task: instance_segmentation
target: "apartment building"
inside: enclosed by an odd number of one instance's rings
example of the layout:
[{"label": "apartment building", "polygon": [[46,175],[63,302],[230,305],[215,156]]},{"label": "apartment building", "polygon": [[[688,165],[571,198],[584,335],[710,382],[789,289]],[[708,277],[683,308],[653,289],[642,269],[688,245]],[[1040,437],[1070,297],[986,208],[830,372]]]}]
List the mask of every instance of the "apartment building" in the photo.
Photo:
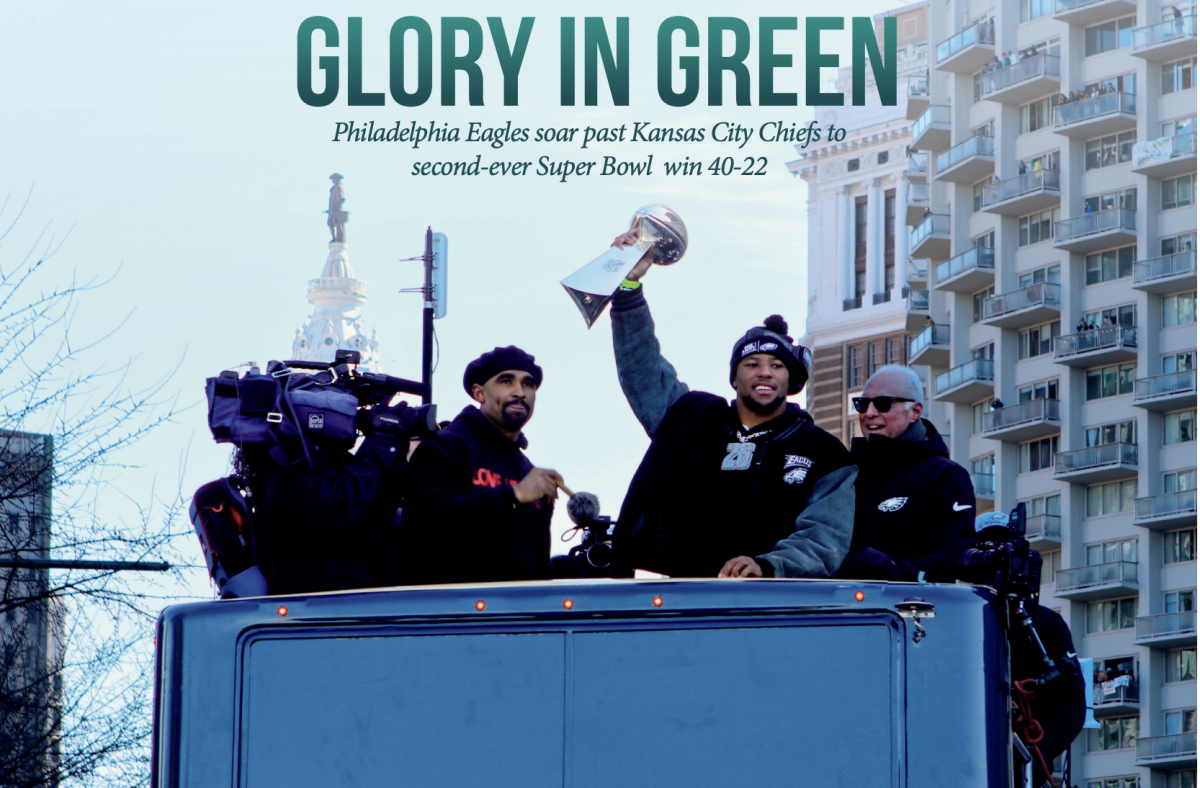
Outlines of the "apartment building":
[{"label": "apartment building", "polygon": [[[1099,727],[1083,732],[1072,748],[1074,782],[1089,788],[1186,788],[1196,781],[1196,142],[1196,7],[1148,0],[934,0],[927,8],[929,74],[907,74],[908,167],[895,179],[896,213],[907,225],[907,297],[883,305],[900,313],[887,327],[909,329],[906,359],[925,378],[929,417],[947,438],[955,459],[972,471],[980,511],[1027,503],[1030,539],[1044,557],[1042,601],[1069,621],[1079,653],[1096,661],[1091,684]],[[809,219],[835,228],[840,245],[857,239],[840,206],[881,185],[879,178],[822,191],[822,166],[831,172],[854,151],[810,153],[794,166],[810,181]],[[813,273],[809,296],[827,297],[829,279],[848,297],[873,299],[884,283],[869,269],[860,294],[850,256],[840,250],[834,266]],[[862,336],[840,333],[842,402],[863,379],[845,366],[855,341],[874,338],[874,324],[864,320]],[[818,360],[838,355],[822,345],[827,317],[817,305],[808,333]],[[879,308],[864,302],[846,304],[846,315]]]}]

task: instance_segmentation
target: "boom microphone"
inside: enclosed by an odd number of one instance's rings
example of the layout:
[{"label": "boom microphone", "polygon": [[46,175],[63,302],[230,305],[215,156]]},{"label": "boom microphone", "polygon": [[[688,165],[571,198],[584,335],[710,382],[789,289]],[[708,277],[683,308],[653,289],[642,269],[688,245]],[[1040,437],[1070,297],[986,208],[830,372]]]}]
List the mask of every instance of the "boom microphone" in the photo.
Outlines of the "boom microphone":
[{"label": "boom microphone", "polygon": [[587,492],[580,492],[569,498],[566,506],[568,517],[577,527],[588,528],[597,522],[600,512],[600,503],[597,495]]}]

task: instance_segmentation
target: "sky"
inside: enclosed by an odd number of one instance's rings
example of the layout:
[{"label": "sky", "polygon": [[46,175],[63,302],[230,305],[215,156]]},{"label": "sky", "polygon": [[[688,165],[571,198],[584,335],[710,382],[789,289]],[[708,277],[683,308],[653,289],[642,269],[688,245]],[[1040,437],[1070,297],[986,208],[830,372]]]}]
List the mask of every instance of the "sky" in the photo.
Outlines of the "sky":
[{"label": "sky", "polygon": [[[31,244],[46,226],[71,235],[44,282],[117,274],[114,281],[81,302],[74,329],[85,336],[101,335],[130,316],[94,358],[117,365],[134,358],[131,386],[148,382],[179,365],[167,388],[191,409],[128,451],[120,485],[128,495],[102,500],[103,516],[117,526],[153,480],[181,481],[185,493],[228,472],[229,448],[211,442],[203,404],[204,379],[239,364],[288,357],[294,333],[312,311],[305,298],[307,280],[318,276],[329,248],[325,215],[332,172],[343,175],[349,256],[357,277],[368,283],[365,325],[377,330],[383,371],[400,377],[419,378],[421,302],[399,289],[421,284],[420,264],[401,260],[421,254],[426,226],[449,236],[448,314],[436,324],[440,354],[432,388],[441,418],[450,418],[470,402],[460,383],[465,364],[491,347],[515,344],[535,355],[546,374],[527,433],[531,461],[558,470],[572,489],[596,492],[606,513],[615,515],[648,440],[625,401],[616,378],[607,315],[589,330],[558,281],[603,252],[640,206],[662,202],[677,211],[687,225],[691,245],[680,264],[651,271],[644,281],[663,352],[690,387],[728,395],[728,360],[733,341],[773,312],[784,315],[797,339],[803,334],[807,269],[806,213],[806,188],[785,167],[798,156],[793,144],[758,139],[762,123],[807,124],[812,108],[759,106],[759,17],[795,16],[814,5],[776,1],[752,3],[508,3],[502,18],[510,43],[524,15],[536,19],[518,79],[518,105],[504,106],[502,75],[486,21],[495,3],[452,2],[405,5],[365,1],[346,8],[332,2],[201,4],[120,2],[5,4],[0,13],[7,40],[0,52],[0,196],[29,206],[0,255],[0,264]],[[704,48],[676,53],[701,55],[700,97],[688,107],[669,107],[656,93],[656,30],[674,14],[695,19],[704,41],[709,17],[737,16],[750,26],[751,107],[735,105],[732,75],[725,77],[723,106],[708,106]],[[598,106],[583,106],[583,17],[602,13],[612,37],[617,16],[630,18],[630,105],[615,107],[602,77]],[[389,95],[388,30],[404,12],[423,17],[433,30],[433,95],[423,106],[403,107]],[[441,18],[472,17],[483,27],[483,106],[468,106],[466,76],[457,77],[455,107],[440,104]],[[339,96],[325,108],[305,105],[297,91],[297,34],[302,20],[316,14],[337,23],[341,47],[314,46],[314,54],[340,57]],[[461,128],[464,141],[421,144],[332,141],[337,123]],[[581,149],[582,129],[627,126],[627,141],[634,123],[706,130],[706,141],[600,143]],[[560,161],[643,161],[653,155],[651,176],[546,177],[534,175],[540,157]],[[475,160],[533,162],[526,177],[435,177],[413,175],[414,163]],[[559,17],[577,17],[577,106],[560,105]],[[384,106],[349,106],[349,16],[362,18],[362,90],[385,93]],[[804,93],[804,18],[798,30],[776,33],[776,51],[793,55],[793,67],[777,69],[775,91]],[[726,157],[763,175],[668,177],[663,163],[686,159],[708,165]],[[529,128],[531,141],[496,147],[465,140],[468,123],[500,127]],[[756,136],[742,147],[710,139],[718,122],[753,129]],[[895,2],[844,0],[840,14],[867,16],[899,6]],[[849,22],[843,32],[824,32],[822,48],[849,64]],[[579,128],[575,142],[534,142],[538,129]],[[200,570],[186,594],[211,595]],[[415,54],[409,50],[405,60],[411,84]],[[570,526],[560,505],[554,527]]]}]

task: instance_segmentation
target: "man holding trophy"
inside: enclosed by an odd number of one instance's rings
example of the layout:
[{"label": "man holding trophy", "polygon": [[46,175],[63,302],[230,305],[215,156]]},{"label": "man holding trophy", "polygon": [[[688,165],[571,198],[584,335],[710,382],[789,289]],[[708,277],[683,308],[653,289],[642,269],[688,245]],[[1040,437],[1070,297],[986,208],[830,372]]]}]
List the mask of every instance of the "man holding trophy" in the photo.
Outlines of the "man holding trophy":
[{"label": "man holding trophy", "polygon": [[[853,528],[855,467],[841,442],[815,425],[808,414],[786,399],[804,388],[812,355],[786,335],[787,325],[777,314],[744,334],[733,347],[729,380],[736,396],[732,403],[714,394],[690,391],[661,354],[641,281],[652,265],[677,262],[687,245],[687,232],[677,214],[664,206],[647,206],[635,215],[632,229],[614,240],[614,249],[563,282],[590,326],[611,299],[614,351],[622,390],[652,442],[630,485],[614,533],[614,563],[626,571],[644,569],[676,577],[834,577],[848,551]],[[624,276],[612,297],[613,276]]]}]

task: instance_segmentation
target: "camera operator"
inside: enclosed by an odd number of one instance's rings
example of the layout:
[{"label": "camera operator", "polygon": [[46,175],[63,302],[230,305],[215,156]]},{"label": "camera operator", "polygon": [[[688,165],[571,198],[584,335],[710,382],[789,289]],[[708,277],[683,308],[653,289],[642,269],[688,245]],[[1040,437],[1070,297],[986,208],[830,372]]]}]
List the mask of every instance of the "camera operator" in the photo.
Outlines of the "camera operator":
[{"label": "camera operator", "polygon": [[[966,551],[963,560],[963,573],[970,581],[994,586],[1005,601],[1009,638],[1013,698],[1018,707],[1013,726],[1033,756],[1033,786],[1039,788],[1051,780],[1050,771],[1055,758],[1066,750],[1082,729],[1086,712],[1086,688],[1068,626],[1059,614],[1037,603],[1042,559],[1024,540],[1024,504],[1019,504],[1014,516],[995,511],[976,518],[976,549]],[[1015,532],[1010,523],[1018,518],[1020,523]]]},{"label": "camera operator", "polygon": [[411,408],[402,402],[394,406],[382,401],[371,408],[369,421],[361,426],[366,438],[353,453],[354,439],[308,439],[306,452],[302,452],[299,439],[284,439],[280,448],[297,459],[287,465],[276,461],[281,456],[263,444],[241,446],[235,455],[235,473],[245,480],[251,494],[260,565],[267,577],[271,594],[288,594],[365,588],[392,585],[395,580],[387,549],[410,435],[418,431],[429,416],[428,408]]}]

